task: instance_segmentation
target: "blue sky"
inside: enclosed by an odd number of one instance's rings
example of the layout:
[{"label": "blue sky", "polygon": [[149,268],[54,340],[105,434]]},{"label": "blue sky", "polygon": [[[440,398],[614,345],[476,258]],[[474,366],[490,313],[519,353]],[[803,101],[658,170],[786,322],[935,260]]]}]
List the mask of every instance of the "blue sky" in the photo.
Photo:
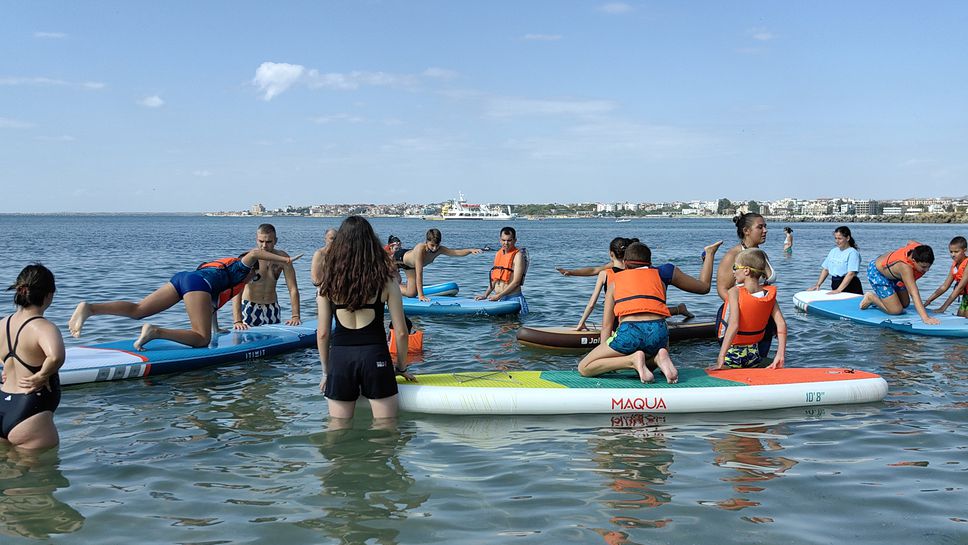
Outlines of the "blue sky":
[{"label": "blue sky", "polygon": [[0,212],[77,211],[193,211],[245,209],[257,201],[271,207],[313,203],[442,201],[461,191],[473,202],[647,201],[839,196],[882,198],[965,194],[968,175],[968,2],[612,2],[493,0],[485,2],[424,1],[188,2],[81,2],[7,1],[0,8]]}]

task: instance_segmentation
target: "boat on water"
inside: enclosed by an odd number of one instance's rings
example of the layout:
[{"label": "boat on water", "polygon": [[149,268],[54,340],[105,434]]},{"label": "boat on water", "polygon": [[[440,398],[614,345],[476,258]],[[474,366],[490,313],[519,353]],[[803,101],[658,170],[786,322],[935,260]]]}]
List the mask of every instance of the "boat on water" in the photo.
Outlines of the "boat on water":
[{"label": "boat on water", "polygon": [[506,206],[506,211],[498,207],[493,207],[487,204],[471,204],[466,201],[462,192],[460,192],[458,198],[443,206],[440,216],[424,216],[425,220],[509,220],[516,219],[517,215],[512,212],[510,206]]},{"label": "boat on water", "polygon": [[621,218],[615,220],[615,223],[626,223],[631,222],[631,219],[629,218]]}]

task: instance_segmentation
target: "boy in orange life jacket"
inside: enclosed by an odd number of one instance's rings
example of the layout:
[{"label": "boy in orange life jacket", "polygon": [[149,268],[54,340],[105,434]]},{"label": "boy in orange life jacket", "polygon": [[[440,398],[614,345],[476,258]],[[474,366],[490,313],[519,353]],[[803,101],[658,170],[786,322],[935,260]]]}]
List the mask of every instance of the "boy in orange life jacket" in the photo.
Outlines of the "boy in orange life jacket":
[{"label": "boy in orange life jacket", "polygon": [[724,312],[728,324],[717,361],[713,369],[757,367],[767,354],[760,354],[758,344],[765,334],[767,325],[772,316],[776,324],[776,332],[779,342],[774,360],[767,368],[774,369],[783,367],[787,332],[786,324],[776,300],[776,287],[771,285],[761,286],[760,279],[766,275],[767,263],[765,252],[758,249],[745,249],[737,255],[733,270],[736,283],[727,293],[727,303]]},{"label": "boy in orange life jacket", "polygon": [[[625,269],[614,274],[612,288],[606,294],[600,344],[582,359],[578,366],[580,374],[587,377],[621,369],[635,368],[642,383],[654,381],[653,370],[658,366],[669,383],[676,383],[679,375],[668,353],[668,332],[665,319],[671,314],[665,303],[667,285],[671,284],[685,291],[705,295],[710,289],[715,254],[722,240],[707,247],[699,279],[689,276],[670,263],[653,268],[650,248],[640,243],[633,243],[626,248],[624,259]],[[613,334],[616,317],[621,322]]]},{"label": "boy in orange life jacket", "polygon": [[968,317],[968,277],[965,273],[968,268],[968,257],[966,257],[966,249],[968,249],[968,240],[964,237],[958,236],[953,238],[949,244],[949,250],[953,263],[945,280],[942,284],[924,303],[925,307],[929,306],[933,301],[942,295],[954,284],[955,288],[952,293],[941,307],[935,312],[944,313],[960,294],[962,299],[956,315],[963,317]]},{"label": "boy in orange life jacket", "polygon": [[868,281],[874,291],[865,293],[859,307],[862,311],[874,305],[887,314],[899,315],[913,302],[916,310],[924,323],[930,325],[940,325],[940,320],[929,316],[922,302],[916,281],[929,270],[935,260],[932,248],[919,242],[911,240],[906,246],[882,255],[870,262],[867,271]]}]

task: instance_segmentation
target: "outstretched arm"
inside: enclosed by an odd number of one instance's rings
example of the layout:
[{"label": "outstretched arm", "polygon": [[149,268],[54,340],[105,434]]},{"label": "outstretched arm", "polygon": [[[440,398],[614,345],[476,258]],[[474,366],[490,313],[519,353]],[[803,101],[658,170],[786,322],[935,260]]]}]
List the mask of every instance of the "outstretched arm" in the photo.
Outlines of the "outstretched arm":
[{"label": "outstretched arm", "polygon": [[944,313],[951,304],[954,303],[958,296],[965,293],[966,287],[968,284],[968,274],[965,274],[962,279],[958,283],[943,305],[938,310],[939,313]]},{"label": "outstretched arm", "polygon": [[585,267],[574,269],[556,268],[556,270],[564,276],[594,276],[611,267],[611,263],[590,267]]},{"label": "outstretched arm", "polygon": [[478,254],[482,253],[482,250],[478,248],[458,249],[451,249],[444,246],[440,246],[439,250],[441,254],[453,257],[461,257],[466,256],[472,254]]},{"label": "outstretched arm", "polygon": [[289,264],[301,258],[304,254],[300,254],[294,257],[280,255],[264,250],[256,248],[245,254],[241,259],[246,266],[251,267],[259,260],[269,261],[282,264]]},{"label": "outstretched arm", "polygon": [[953,273],[949,270],[945,280],[935,291],[924,303],[925,307],[930,306],[931,303],[947,291],[951,285],[954,279]]}]

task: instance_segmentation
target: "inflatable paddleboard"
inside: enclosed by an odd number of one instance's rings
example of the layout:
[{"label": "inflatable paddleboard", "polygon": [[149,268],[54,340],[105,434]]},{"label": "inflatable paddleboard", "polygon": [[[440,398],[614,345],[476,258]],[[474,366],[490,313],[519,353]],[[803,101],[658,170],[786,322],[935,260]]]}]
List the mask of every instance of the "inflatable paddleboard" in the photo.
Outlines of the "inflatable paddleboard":
[{"label": "inflatable paddleboard", "polygon": [[792,407],[866,403],[883,400],[888,390],[887,381],[873,373],[840,368],[785,368],[775,370],[759,369],[718,370],[680,369],[679,383],[669,384],[658,374],[656,383],[642,384],[634,372],[611,373],[593,378],[582,377],[577,371],[550,371],[482,372],[418,375],[415,384],[398,377],[400,409],[411,412],[442,414],[552,414],[681,413],[762,410]]},{"label": "inflatable paddleboard", "polygon": [[[518,329],[517,336],[518,341],[524,344],[540,348],[567,349],[590,349],[600,344],[600,329],[593,329],[578,331],[571,327],[529,327],[523,326]],[[670,342],[695,339],[712,339],[716,338],[715,322],[693,322],[668,322],[668,326]]]},{"label": "inflatable paddleboard", "polygon": [[911,334],[942,337],[968,337],[968,319],[949,314],[929,314],[942,322],[938,325],[928,325],[923,322],[912,306],[899,315],[890,315],[873,306],[865,310],[860,310],[859,306],[862,295],[843,293],[829,295],[824,290],[796,292],[793,299],[796,308],[807,313],[861,323],[867,325],[880,327]]},{"label": "inflatable paddleboard", "polygon": [[433,295],[444,296],[455,296],[459,291],[459,285],[455,282],[446,282],[444,283],[435,284],[427,286],[424,286],[423,290],[425,295],[429,296]]},{"label": "inflatable paddleboard", "polygon": [[482,315],[495,316],[519,313],[522,305],[517,301],[500,301],[478,300],[470,298],[438,296],[432,296],[428,302],[421,301],[417,298],[403,297],[403,304],[404,312],[409,316],[434,315]]},{"label": "inflatable paddleboard", "polygon": [[65,385],[143,377],[192,370],[215,365],[233,363],[285,353],[301,348],[316,346],[316,321],[311,321],[298,326],[274,325],[257,326],[244,331],[235,331],[219,334],[214,345],[204,348],[193,348],[167,340],[152,340],[145,345],[145,351],[134,350],[132,339],[80,347],[69,347],[66,351],[66,360],[59,372],[61,383]]}]

